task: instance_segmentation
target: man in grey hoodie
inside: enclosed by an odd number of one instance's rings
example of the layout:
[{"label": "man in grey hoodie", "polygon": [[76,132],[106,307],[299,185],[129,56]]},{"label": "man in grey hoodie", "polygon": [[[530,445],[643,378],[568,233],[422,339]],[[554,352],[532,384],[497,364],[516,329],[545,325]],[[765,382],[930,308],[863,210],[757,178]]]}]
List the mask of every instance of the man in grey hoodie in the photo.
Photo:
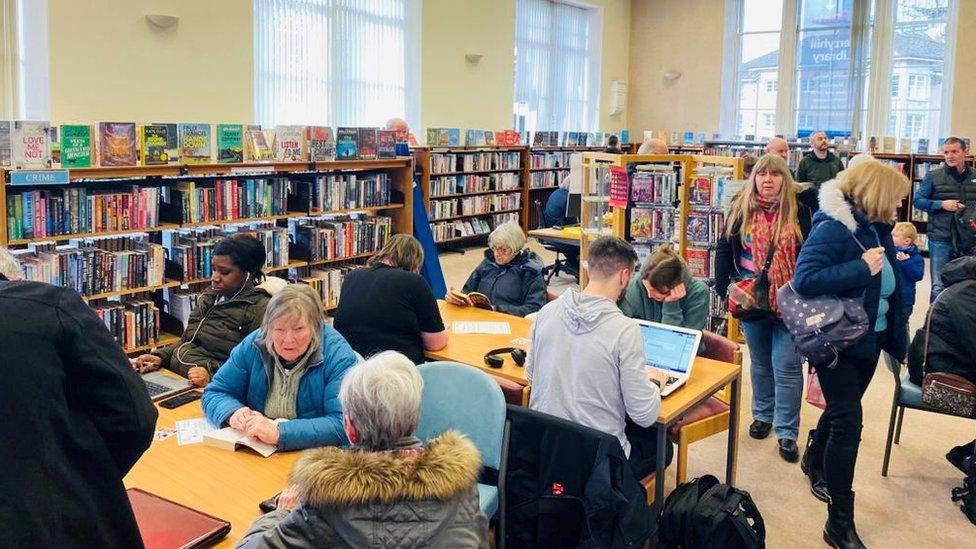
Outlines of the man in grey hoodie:
[{"label": "man in grey hoodie", "polygon": [[618,438],[638,478],[642,478],[654,470],[656,453],[653,432],[648,429],[657,419],[661,404],[660,389],[667,380],[667,373],[645,367],[643,337],[637,324],[620,311],[616,303],[629,283],[638,256],[627,242],[615,237],[600,237],[589,246],[587,263],[589,282],[581,293],[571,289],[540,310],[534,322],[526,374],[532,386],[530,408],[612,434]]}]

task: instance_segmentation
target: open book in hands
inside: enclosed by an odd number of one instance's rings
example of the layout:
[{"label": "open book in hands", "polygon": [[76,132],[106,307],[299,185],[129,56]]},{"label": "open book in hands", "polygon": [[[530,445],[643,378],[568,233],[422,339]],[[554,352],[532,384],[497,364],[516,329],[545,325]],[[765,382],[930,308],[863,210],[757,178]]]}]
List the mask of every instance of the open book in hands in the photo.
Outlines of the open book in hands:
[{"label": "open book in hands", "polygon": [[204,444],[218,448],[233,451],[242,447],[250,449],[266,458],[275,453],[277,449],[275,445],[268,444],[248,435],[237,429],[230,427],[226,427],[221,429],[212,431],[204,435],[203,440]]},{"label": "open book in hands", "polygon": [[449,292],[451,296],[463,302],[467,306],[472,306],[488,310],[493,310],[493,307],[489,298],[484,294],[477,292],[473,292],[466,294],[452,288]]}]

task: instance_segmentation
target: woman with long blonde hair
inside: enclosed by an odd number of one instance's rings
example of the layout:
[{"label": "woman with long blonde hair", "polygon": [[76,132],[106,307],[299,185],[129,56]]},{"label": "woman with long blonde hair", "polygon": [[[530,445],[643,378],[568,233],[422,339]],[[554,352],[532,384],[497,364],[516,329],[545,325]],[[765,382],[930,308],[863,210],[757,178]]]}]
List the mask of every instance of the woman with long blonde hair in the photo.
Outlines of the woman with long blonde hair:
[{"label": "woman with long blonde hair", "polygon": [[[842,172],[836,180],[824,183],[819,196],[821,209],[815,216],[813,229],[800,252],[793,281],[794,290],[804,296],[834,295],[847,298],[862,298],[870,327],[864,337],[840,353],[835,367],[813,363],[827,404],[804,455],[804,468],[810,477],[814,495],[828,502],[828,518],[822,535],[832,547],[864,548],[854,526],[854,496],[852,485],[862,426],[861,399],[872,378],[882,349],[899,361],[904,360],[907,344],[907,314],[901,304],[901,276],[891,233],[897,210],[909,190],[910,182],[901,172],[876,161],[868,161]],[[826,485],[817,489],[817,480],[821,475]]]},{"label": "woman with long blonde hair", "polygon": [[799,413],[803,385],[802,362],[789,332],[780,318],[775,290],[792,279],[799,251],[812,226],[815,198],[813,189],[806,190],[794,182],[787,164],[780,156],[768,154],[758,160],[747,183],[733,201],[727,214],[725,236],[719,240],[716,255],[716,290],[723,298],[727,296],[730,282],[755,276],[768,265],[770,315],[761,319],[744,320],[741,324],[750,353],[750,372],[753,390],[752,409],[753,421],[749,431],[752,438],[763,439],[775,428],[780,456],[791,463],[798,460]]}]

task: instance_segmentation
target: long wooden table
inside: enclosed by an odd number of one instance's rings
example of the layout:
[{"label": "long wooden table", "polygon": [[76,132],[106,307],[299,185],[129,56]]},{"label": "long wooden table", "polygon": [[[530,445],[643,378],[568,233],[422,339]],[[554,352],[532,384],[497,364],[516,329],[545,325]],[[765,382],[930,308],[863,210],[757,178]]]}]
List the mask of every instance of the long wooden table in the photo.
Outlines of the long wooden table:
[{"label": "long wooden table", "polygon": [[[280,492],[286,483],[289,471],[301,452],[278,452],[267,458],[245,451],[230,452],[198,443],[181,446],[177,445],[177,436],[173,435],[165,440],[154,442],[124,479],[125,487],[136,487],[231,522],[231,532],[217,547],[232,547],[246,532],[261,512],[258,506],[260,502]],[[174,427],[177,420],[203,417],[199,400],[173,410],[159,408],[157,428]]]}]

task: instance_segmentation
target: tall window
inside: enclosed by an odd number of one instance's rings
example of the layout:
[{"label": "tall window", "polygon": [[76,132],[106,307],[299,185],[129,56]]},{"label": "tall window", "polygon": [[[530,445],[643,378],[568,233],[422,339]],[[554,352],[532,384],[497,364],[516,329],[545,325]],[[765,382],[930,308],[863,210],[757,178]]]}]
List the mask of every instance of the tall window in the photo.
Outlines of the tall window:
[{"label": "tall window", "polygon": [[[761,138],[775,136],[775,128],[766,122],[775,121],[780,40],[780,29],[782,18],[782,0],[742,0],[739,30],[739,51],[736,99],[738,113],[735,133],[740,136],[755,135]],[[766,88],[759,88],[764,81]]]},{"label": "tall window", "polygon": [[255,118],[262,125],[303,124],[379,126],[392,117],[401,117],[416,123],[419,88],[407,69],[419,36],[415,26],[417,14],[408,0],[254,0]]},{"label": "tall window", "polygon": [[517,0],[516,11],[515,74],[514,104],[515,126],[521,131],[594,131],[598,130],[600,55],[599,37],[600,33],[599,11],[550,0]]},{"label": "tall window", "polygon": [[47,0],[0,0],[0,119],[50,120],[50,113],[47,8]]}]

